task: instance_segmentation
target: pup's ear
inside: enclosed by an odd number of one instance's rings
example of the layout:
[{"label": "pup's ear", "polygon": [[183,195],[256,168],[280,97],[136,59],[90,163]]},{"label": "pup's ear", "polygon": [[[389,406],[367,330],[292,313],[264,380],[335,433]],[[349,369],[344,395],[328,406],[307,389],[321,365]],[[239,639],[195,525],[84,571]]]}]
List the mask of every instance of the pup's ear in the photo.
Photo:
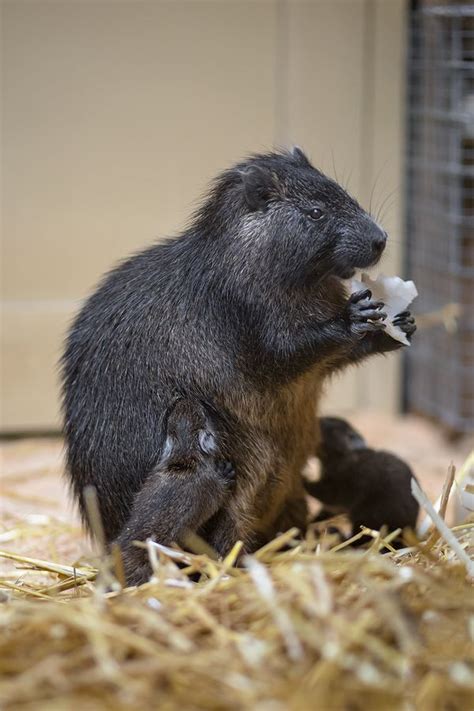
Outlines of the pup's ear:
[{"label": "pup's ear", "polygon": [[311,163],[303,151],[297,146],[295,146],[292,151],[292,156],[297,164],[303,167],[312,167]]},{"label": "pup's ear", "polygon": [[252,165],[240,172],[245,199],[249,208],[254,211],[260,210],[264,211],[270,200],[280,194],[277,177],[267,169],[257,165]]},{"label": "pup's ear", "polygon": [[199,430],[199,445],[201,449],[204,454],[214,454],[217,450],[217,445],[215,437],[213,433],[209,430]]}]

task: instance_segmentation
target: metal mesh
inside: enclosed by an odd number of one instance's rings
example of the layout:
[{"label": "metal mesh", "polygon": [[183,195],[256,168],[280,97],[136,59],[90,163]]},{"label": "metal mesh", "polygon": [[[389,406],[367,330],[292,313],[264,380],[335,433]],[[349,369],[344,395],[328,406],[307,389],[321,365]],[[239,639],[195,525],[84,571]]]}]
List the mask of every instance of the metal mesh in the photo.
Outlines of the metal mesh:
[{"label": "metal mesh", "polygon": [[450,334],[442,327],[422,331],[408,352],[406,394],[408,408],[434,418],[458,432],[474,432],[474,4],[427,4],[419,4],[412,14],[409,60],[407,222],[407,268],[419,291],[418,312],[432,312],[452,301],[462,306],[458,332]]}]

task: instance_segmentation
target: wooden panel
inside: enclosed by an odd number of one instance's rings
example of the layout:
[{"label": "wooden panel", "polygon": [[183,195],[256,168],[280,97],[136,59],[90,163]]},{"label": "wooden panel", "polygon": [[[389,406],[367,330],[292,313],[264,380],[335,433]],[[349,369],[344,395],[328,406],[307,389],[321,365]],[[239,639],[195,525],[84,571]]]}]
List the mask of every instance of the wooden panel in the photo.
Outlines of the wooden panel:
[{"label": "wooden panel", "polygon": [[[300,143],[323,170],[338,177],[367,207],[378,171],[375,203],[401,184],[404,14],[405,0],[155,0],[133,2],[38,0],[4,1],[3,188],[4,273],[3,290],[3,430],[47,429],[58,425],[58,398],[56,362],[66,324],[76,303],[89,292],[99,275],[119,259],[161,235],[179,231],[211,176],[243,154],[281,144]],[[326,408],[341,414],[358,406],[394,409],[397,399],[399,357],[391,357],[353,371],[330,385]],[[384,223],[394,238],[383,267],[387,273],[399,272],[400,192],[395,192],[393,206]]]},{"label": "wooden panel", "polygon": [[5,259],[10,267],[5,275],[4,294],[9,299],[75,298],[85,292],[110,263],[159,235],[179,229],[211,176],[243,153],[272,145],[274,105],[274,3],[232,2],[52,2],[36,1],[8,2],[5,7],[4,150],[5,200]]},{"label": "wooden panel", "polygon": [[159,236],[181,229],[210,177],[246,152],[272,147],[274,135],[275,76],[275,2],[234,1],[148,2],[57,2],[21,0],[4,3],[4,88],[3,137],[4,213],[3,217],[5,273],[2,288],[6,315],[2,334],[6,350],[4,365],[3,429],[49,428],[57,422],[57,388],[54,375],[64,322],[64,301],[84,297],[102,273],[116,261]]},{"label": "wooden panel", "polygon": [[2,312],[2,352],[0,385],[2,393],[1,426],[4,432],[22,432],[56,430],[60,428],[59,411],[59,381],[57,364],[61,353],[61,345],[65,330],[75,310],[72,304],[61,305],[57,302],[38,302],[36,306],[27,308],[21,302],[17,304],[11,303]]},{"label": "wooden panel", "polygon": [[343,183],[349,179],[351,191],[358,197],[360,193],[362,158],[362,123],[365,119],[363,103],[364,16],[365,0],[291,0],[287,4],[288,41],[287,124],[284,128],[284,141],[303,145],[317,166]]}]

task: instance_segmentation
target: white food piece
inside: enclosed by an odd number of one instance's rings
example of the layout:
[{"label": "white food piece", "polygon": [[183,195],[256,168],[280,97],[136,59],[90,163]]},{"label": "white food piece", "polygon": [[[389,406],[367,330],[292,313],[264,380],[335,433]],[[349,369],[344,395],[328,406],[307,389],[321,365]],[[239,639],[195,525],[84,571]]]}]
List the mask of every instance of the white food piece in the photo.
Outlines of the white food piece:
[{"label": "white food piece", "polygon": [[382,274],[378,275],[376,279],[372,279],[368,274],[363,273],[360,280],[352,278],[350,287],[352,293],[365,289],[370,289],[372,293],[372,298],[377,301],[383,301],[385,305],[383,311],[388,314],[385,321],[386,327],[385,332],[396,340],[408,346],[410,343],[401,329],[393,324],[393,320],[397,314],[407,310],[407,308],[417,296],[418,292],[413,281],[406,281],[396,276],[388,277]]}]

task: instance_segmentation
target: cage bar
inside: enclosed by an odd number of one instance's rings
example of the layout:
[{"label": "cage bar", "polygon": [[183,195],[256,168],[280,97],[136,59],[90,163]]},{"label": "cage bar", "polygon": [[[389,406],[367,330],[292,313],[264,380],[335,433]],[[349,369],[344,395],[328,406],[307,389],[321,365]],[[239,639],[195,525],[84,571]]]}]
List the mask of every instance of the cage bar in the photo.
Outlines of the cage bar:
[{"label": "cage bar", "polygon": [[411,13],[408,70],[407,212],[407,271],[419,289],[418,312],[432,312],[453,301],[461,306],[458,330],[452,335],[441,326],[425,331],[416,338],[407,355],[406,380],[406,401],[408,409],[425,414],[458,433],[474,432],[474,4],[430,3],[415,3]]}]

